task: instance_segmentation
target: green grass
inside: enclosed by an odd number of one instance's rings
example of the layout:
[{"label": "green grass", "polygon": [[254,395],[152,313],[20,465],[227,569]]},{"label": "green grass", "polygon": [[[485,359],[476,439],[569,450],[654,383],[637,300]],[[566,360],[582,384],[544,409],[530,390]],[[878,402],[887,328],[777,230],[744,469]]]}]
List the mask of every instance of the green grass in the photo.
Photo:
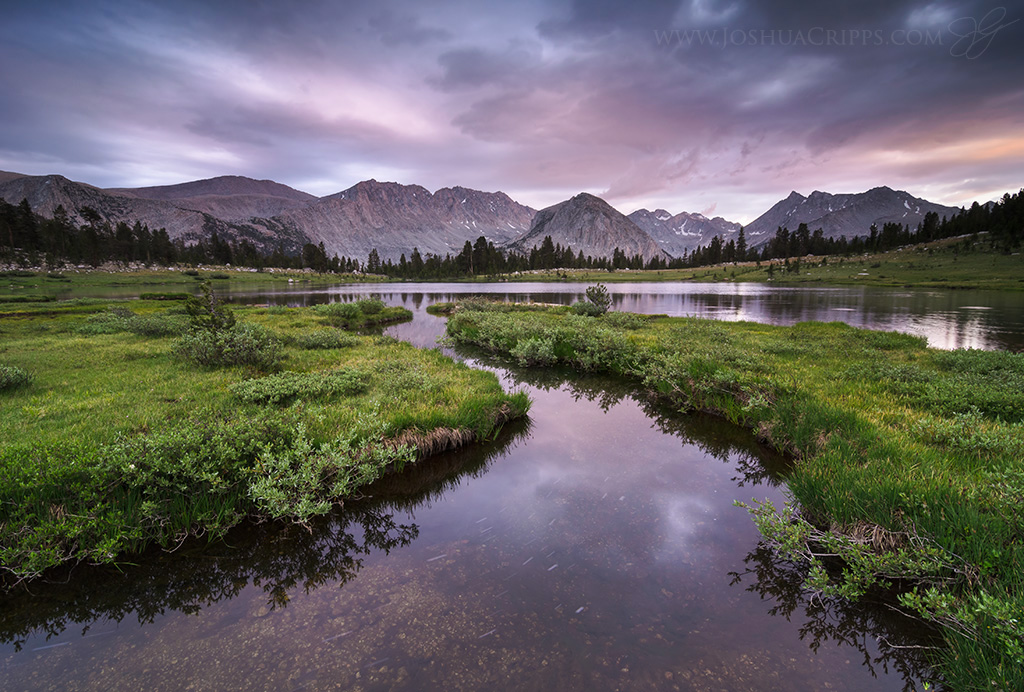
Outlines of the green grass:
[{"label": "green grass", "polygon": [[[6,586],[68,561],[115,562],[154,543],[171,548],[187,535],[219,535],[246,517],[305,521],[339,503],[382,474],[435,450],[492,436],[505,421],[526,414],[526,395],[503,393],[496,377],[393,339],[339,333],[311,308],[238,308],[233,311],[244,330],[255,330],[274,343],[275,359],[239,360],[256,365],[199,366],[180,356],[183,337],[189,330],[181,305],[159,301],[77,302],[5,307],[0,322],[0,364],[10,385],[0,389],[0,577]],[[369,320],[394,318],[396,308],[372,305]]]},{"label": "green grass", "polygon": [[65,269],[58,275],[45,272],[19,271],[0,272],[0,303],[50,300],[88,294],[109,295],[115,299],[120,291],[129,291],[136,296],[141,290],[154,294],[165,294],[196,293],[202,281],[212,280],[218,289],[245,287],[259,287],[297,285],[302,286],[319,286],[355,283],[373,283],[387,280],[382,276],[343,274],[322,274],[293,270],[265,270],[260,272],[221,268],[185,269],[152,268],[141,270],[111,271],[99,269]]},{"label": "green grass", "polygon": [[683,318],[582,317],[558,307],[544,312],[457,309],[448,320],[448,337],[514,358],[522,365],[570,365],[580,370],[613,372],[629,377],[683,409],[709,411],[754,431],[760,439],[797,460],[786,480],[800,511],[780,517],[769,506],[752,510],[763,531],[786,555],[822,562],[820,552],[842,554],[847,567],[838,580],[826,581],[823,569],[812,569],[807,587],[827,595],[857,597],[875,581],[905,586],[904,607],[945,626],[949,645],[937,658],[938,671],[956,689],[1024,689],[1024,497],[1024,353],[928,350],[923,339],[903,334],[860,330],[841,323],[802,323],[789,327]]}]

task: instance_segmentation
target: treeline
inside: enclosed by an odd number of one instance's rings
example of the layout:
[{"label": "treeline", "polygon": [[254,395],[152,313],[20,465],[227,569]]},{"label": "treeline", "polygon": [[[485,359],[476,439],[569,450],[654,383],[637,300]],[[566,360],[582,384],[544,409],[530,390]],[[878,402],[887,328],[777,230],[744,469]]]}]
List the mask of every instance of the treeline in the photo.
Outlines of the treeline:
[{"label": "treeline", "polygon": [[675,258],[631,256],[616,247],[611,257],[593,257],[553,242],[550,236],[525,254],[502,250],[482,236],[473,243],[467,241],[458,254],[422,254],[415,248],[396,262],[382,259],[375,248],[363,262],[356,258],[328,256],[323,244],[306,243],[299,252],[287,253],[282,245],[267,253],[245,238],[237,242],[220,238],[215,229],[208,238],[187,245],[184,239],[170,239],[165,229],[150,230],[145,224],[110,223],[88,206],[77,211],[84,223],[76,227],[63,207],[58,207],[51,219],[35,214],[26,199],[15,206],[0,199],[0,260],[30,266],[46,265],[54,268],[66,262],[96,266],[109,262],[167,266],[178,264],[216,264],[255,268],[310,269],[323,273],[365,272],[394,278],[423,280],[475,276],[497,276],[527,271],[566,269],[614,270],[651,270],[689,268],[737,262],[782,260],[807,256],[843,256],[884,251],[909,245],[985,232],[990,249],[1007,253],[1019,248],[1024,237],[1024,190],[1013,195],[1006,193],[999,202],[983,205],[977,203],[948,219],[930,211],[915,228],[898,223],[885,223],[881,229],[873,225],[865,236],[826,238],[821,229],[812,231],[803,222],[793,231],[780,226],[772,237],[757,247],[749,247],[744,229],[727,242],[717,235],[707,244]]},{"label": "treeline", "polygon": [[553,242],[551,236],[545,236],[541,244],[523,255],[498,248],[481,235],[474,244],[466,241],[461,251],[456,255],[447,254],[443,257],[429,253],[423,256],[415,247],[408,258],[403,252],[398,262],[380,261],[376,250],[370,252],[365,268],[366,272],[384,274],[393,278],[418,279],[455,278],[470,276],[497,276],[533,270],[581,269],[607,270],[624,269],[662,269],[668,264],[659,257],[646,262],[641,255],[630,256],[616,247],[611,258],[584,256],[582,252],[574,253],[572,248]]},{"label": "treeline", "polygon": [[780,226],[771,239],[756,248],[748,248],[742,227],[735,241],[724,242],[718,235],[707,245],[699,247],[682,257],[683,266],[693,267],[735,262],[798,258],[808,255],[825,256],[845,256],[886,251],[900,247],[960,236],[972,236],[986,231],[990,249],[1007,253],[1020,247],[1024,234],[1024,190],[1014,195],[1007,193],[997,203],[982,205],[976,203],[948,219],[930,211],[916,227],[893,222],[883,224],[882,228],[872,225],[865,236],[826,238],[821,229],[811,231],[806,223],[801,223],[795,231]]},{"label": "treeline", "polygon": [[310,269],[322,273],[345,273],[362,272],[406,279],[432,279],[484,275],[498,275],[521,271],[563,268],[622,269],[664,268],[665,263],[658,258],[646,263],[641,255],[630,256],[616,248],[612,258],[592,258],[555,244],[549,235],[540,245],[524,255],[504,251],[482,236],[474,243],[466,242],[461,252],[455,255],[422,254],[415,247],[407,258],[403,253],[398,262],[381,259],[377,250],[372,250],[364,262],[356,258],[328,256],[323,244],[306,243],[299,252],[289,253],[280,245],[268,254],[247,240],[234,241],[220,237],[214,229],[207,238],[189,244],[182,238],[171,240],[165,229],[151,230],[146,224],[111,223],[89,206],[77,211],[84,223],[76,227],[64,206],[58,206],[51,219],[35,214],[26,199],[15,206],[0,199],[0,261],[27,266],[59,267],[65,263],[95,266],[108,263],[155,265],[159,266],[213,264],[252,268]]},{"label": "treeline", "polygon": [[328,259],[322,245],[307,244],[300,253],[286,253],[282,245],[269,253],[263,251],[246,239],[235,242],[220,238],[215,230],[208,237],[189,244],[182,238],[172,240],[164,228],[151,230],[148,226],[137,221],[132,225],[122,221],[113,225],[89,206],[77,210],[84,223],[76,227],[63,205],[57,207],[52,218],[46,218],[34,213],[26,199],[15,205],[0,199],[0,260],[30,266],[56,267],[65,263],[96,266],[109,262],[164,266],[180,264],[218,264],[257,268],[272,267],[296,269],[315,266],[319,271],[341,272],[359,270],[359,261],[335,257]]}]

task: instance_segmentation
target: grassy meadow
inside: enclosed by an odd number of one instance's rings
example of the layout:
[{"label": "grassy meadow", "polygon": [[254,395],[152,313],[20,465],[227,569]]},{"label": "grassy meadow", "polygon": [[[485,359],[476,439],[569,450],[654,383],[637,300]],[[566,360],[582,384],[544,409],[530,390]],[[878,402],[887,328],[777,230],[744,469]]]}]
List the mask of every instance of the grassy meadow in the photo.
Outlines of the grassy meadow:
[{"label": "grassy meadow", "polygon": [[74,301],[0,305],[0,476],[0,581],[8,587],[57,565],[78,562],[117,562],[154,543],[171,549],[189,535],[217,536],[244,519],[282,519],[302,522],[329,510],[387,471],[434,452],[494,435],[505,421],[526,414],[526,395],[504,393],[494,375],[459,364],[435,350],[421,350],[388,337],[361,336],[339,329],[410,318],[410,312],[372,299],[313,308],[241,307],[226,311],[214,297],[193,315],[182,301]]},{"label": "grassy meadow", "polygon": [[727,264],[687,269],[663,270],[620,270],[616,271],[560,270],[526,273],[510,278],[520,281],[562,280],[611,283],[632,282],[692,281],[697,282],[761,282],[771,285],[829,285],[1002,290],[1024,290],[1024,255],[984,251],[951,239],[882,253],[849,257],[806,257],[797,259]]},{"label": "grassy meadow", "polygon": [[237,286],[264,288],[299,286],[311,287],[353,283],[369,283],[387,281],[386,277],[360,274],[320,274],[307,271],[272,269],[257,271],[219,267],[186,268],[182,269],[153,267],[120,269],[102,268],[65,269],[46,271],[37,269],[0,271],[0,303],[37,302],[78,297],[78,294],[104,292],[116,293],[119,288],[134,296],[147,290],[156,293],[196,293],[203,282],[210,282],[219,290]]},{"label": "grassy meadow", "polygon": [[618,372],[682,409],[709,411],[754,431],[761,440],[797,460],[787,482],[795,503],[782,509],[754,502],[748,507],[766,538],[786,557],[809,565],[806,587],[823,596],[857,598],[877,588],[898,589],[901,608],[944,626],[948,647],[936,653],[937,672],[954,689],[1024,689],[1024,461],[1024,354],[967,350],[943,351],[927,348],[923,339],[903,334],[862,330],[840,323],[800,323],[790,327],[684,318],[651,317],[613,312],[596,318],[577,314],[570,308],[522,311],[510,305],[471,301],[449,310],[448,338],[510,357],[525,365],[571,365],[580,370]]}]

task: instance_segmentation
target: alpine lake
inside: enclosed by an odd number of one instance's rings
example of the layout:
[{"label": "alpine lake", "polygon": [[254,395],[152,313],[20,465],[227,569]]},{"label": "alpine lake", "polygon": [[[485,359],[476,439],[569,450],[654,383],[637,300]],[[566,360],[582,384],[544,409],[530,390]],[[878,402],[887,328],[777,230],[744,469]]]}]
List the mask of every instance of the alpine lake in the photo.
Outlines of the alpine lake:
[{"label": "alpine lake", "polygon": [[[238,528],[223,542],[194,541],[173,552],[154,550],[118,567],[79,567],[65,583],[37,583],[0,601],[0,690],[188,689],[369,690],[922,690],[923,648],[937,643],[936,632],[897,613],[885,593],[866,604],[816,598],[802,591],[803,568],[774,557],[738,500],[784,501],[787,460],[761,446],[751,433],[711,417],[683,415],[657,405],[627,382],[554,369],[525,369],[476,353],[448,353],[498,374],[506,388],[526,390],[533,402],[528,419],[507,426],[495,440],[437,456],[385,478],[311,527],[263,524]],[[776,288],[752,284],[610,283],[614,310],[786,324],[815,319],[926,336],[932,347],[1024,350],[1024,293],[851,288]],[[426,313],[426,306],[473,294],[505,300],[565,304],[581,300],[587,285],[567,283],[419,284],[401,283],[273,290],[238,287],[224,293],[237,302],[296,306],[375,296],[414,311],[413,321],[389,327],[385,332],[424,348],[436,348],[445,320]]]}]

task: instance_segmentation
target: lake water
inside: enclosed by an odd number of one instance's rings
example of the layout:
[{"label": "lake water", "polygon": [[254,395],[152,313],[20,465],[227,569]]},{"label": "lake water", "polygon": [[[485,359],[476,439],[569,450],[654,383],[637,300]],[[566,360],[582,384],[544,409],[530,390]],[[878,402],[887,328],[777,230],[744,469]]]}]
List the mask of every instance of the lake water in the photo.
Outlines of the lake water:
[{"label": "lake water", "polygon": [[[742,320],[787,325],[802,321],[841,321],[858,327],[901,331],[927,337],[930,346],[943,349],[966,348],[1024,351],[1024,291],[952,291],[851,287],[788,288],[746,283],[636,283],[607,283],[615,310],[676,316],[695,316],[734,321]],[[411,309],[469,294],[484,294],[505,300],[568,304],[583,299],[588,284],[550,282],[546,283],[418,283],[383,285],[343,286],[313,291],[300,287],[274,291],[238,291],[238,299],[279,304],[304,305],[369,294],[378,295],[393,304],[403,304]]]},{"label": "lake water", "polygon": [[[620,381],[551,370],[523,370],[470,354],[460,355],[497,372],[508,387],[526,389],[534,403],[528,421],[509,426],[496,441],[432,459],[374,485],[363,499],[306,529],[265,525],[238,529],[222,544],[191,543],[175,553],[141,555],[135,567],[78,570],[66,584],[39,585],[0,604],[0,690],[165,689],[524,690],[887,690],[920,689],[920,650],[890,648],[934,644],[925,628],[899,618],[886,605],[810,600],[800,590],[801,568],[773,558],[738,500],[785,499],[779,480],[786,463],[739,429],[711,418],[678,415],[650,403]],[[787,304],[788,290],[714,284],[698,293],[658,284],[611,285],[617,309],[674,314],[705,314],[788,323],[806,319],[832,319],[921,330],[936,347],[1021,345],[1021,324],[993,318],[1014,313],[1012,299],[963,306],[959,294],[933,296],[891,292],[888,313],[873,290],[794,289]],[[463,293],[490,290],[510,299],[563,303],[579,300],[583,285],[402,285],[236,295],[245,301],[302,304],[377,294],[416,313],[413,321],[387,331],[427,348],[443,330],[444,320],[425,314],[426,305]],[[941,303],[947,321],[933,319]]]}]

